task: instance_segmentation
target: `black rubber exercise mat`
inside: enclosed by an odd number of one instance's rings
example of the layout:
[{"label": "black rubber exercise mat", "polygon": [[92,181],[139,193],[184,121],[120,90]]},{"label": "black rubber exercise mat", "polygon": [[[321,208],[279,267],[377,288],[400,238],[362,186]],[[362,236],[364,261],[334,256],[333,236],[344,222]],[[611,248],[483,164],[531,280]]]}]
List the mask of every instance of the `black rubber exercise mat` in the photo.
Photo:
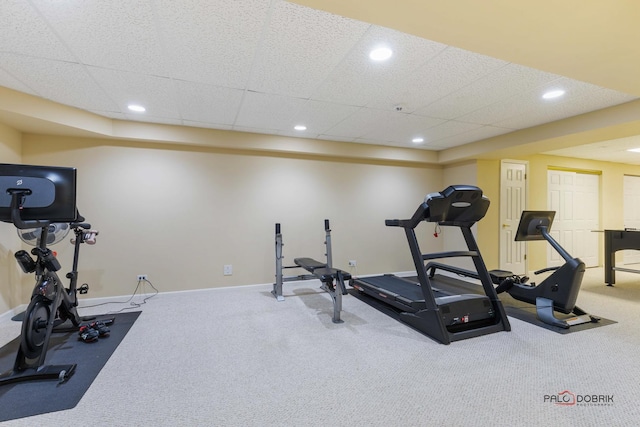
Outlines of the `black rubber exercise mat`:
[{"label": "black rubber exercise mat", "polygon": [[[516,300],[506,293],[501,293],[499,297],[505,309],[507,315],[557,333],[562,334],[567,334],[586,330],[618,323],[616,321],[600,317],[600,321],[595,323],[586,323],[573,326],[569,329],[565,329],[545,323],[537,318],[535,305]],[[457,294],[472,293],[483,294],[482,286],[470,283],[466,283],[460,280],[437,274],[432,279],[434,287],[444,292],[452,294]],[[359,291],[350,290],[350,293],[366,303],[394,318],[399,319],[397,313],[387,305],[365,295],[360,295]],[[418,277],[405,277],[404,279],[415,283],[418,290]],[[566,318],[572,316],[556,313],[559,317]]]},{"label": "black rubber exercise mat", "polygon": [[[110,326],[110,335],[91,343],[79,341],[77,332],[56,333],[52,335],[47,354],[46,364],[77,364],[75,371],[66,382],[60,384],[55,380],[40,380],[0,385],[0,422],[46,413],[70,409],[76,406],[136,320],[140,313],[139,311],[98,317],[98,319],[104,317],[115,318]],[[19,336],[0,349],[0,374],[12,369],[20,340]]]}]

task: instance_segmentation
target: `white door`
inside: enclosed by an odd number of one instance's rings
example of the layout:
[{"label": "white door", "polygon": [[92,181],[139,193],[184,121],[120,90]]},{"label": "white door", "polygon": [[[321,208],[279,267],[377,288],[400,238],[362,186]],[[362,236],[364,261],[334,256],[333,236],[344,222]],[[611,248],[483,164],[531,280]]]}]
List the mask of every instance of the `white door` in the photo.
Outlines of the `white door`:
[{"label": "white door", "polygon": [[510,161],[504,160],[501,164],[500,230],[499,257],[500,269],[510,271],[516,274],[527,274],[526,253],[526,243],[514,241],[515,236],[522,211],[526,208],[526,172],[527,164],[523,162]]},{"label": "white door", "polygon": [[[640,177],[625,175],[623,183],[623,192],[624,228],[634,228],[640,230]],[[624,264],[636,264],[640,263],[640,251],[636,250],[623,250],[624,258]]]},{"label": "white door", "polygon": [[[556,212],[550,235],[573,257],[580,258],[588,267],[599,266],[598,233],[593,232],[599,228],[599,175],[564,171],[548,170],[548,209]],[[561,265],[564,261],[550,245],[547,251],[547,262],[549,266]]]}]

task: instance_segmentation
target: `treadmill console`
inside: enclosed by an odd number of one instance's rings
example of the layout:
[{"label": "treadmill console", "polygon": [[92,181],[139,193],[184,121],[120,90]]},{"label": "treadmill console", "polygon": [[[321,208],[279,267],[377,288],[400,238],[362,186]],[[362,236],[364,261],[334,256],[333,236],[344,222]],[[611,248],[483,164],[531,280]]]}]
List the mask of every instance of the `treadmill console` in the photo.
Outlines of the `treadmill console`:
[{"label": "treadmill console", "polygon": [[437,222],[443,225],[471,225],[484,217],[488,209],[490,202],[488,198],[484,196],[481,189],[477,187],[468,185],[452,185],[438,193],[432,193],[426,196],[424,203],[425,206],[423,219],[429,222]]}]

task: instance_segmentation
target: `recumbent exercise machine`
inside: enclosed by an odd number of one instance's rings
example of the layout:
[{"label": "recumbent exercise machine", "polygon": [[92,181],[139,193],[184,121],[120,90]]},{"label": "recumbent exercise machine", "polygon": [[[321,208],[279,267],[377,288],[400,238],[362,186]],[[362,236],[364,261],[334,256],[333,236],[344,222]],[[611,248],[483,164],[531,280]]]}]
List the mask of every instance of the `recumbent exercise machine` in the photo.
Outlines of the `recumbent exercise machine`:
[{"label": "recumbent exercise machine", "polygon": [[[535,271],[535,275],[553,271],[553,273],[537,285],[529,282],[529,277],[522,275],[518,275],[506,270],[490,270],[489,273],[498,294],[506,292],[515,299],[524,302],[535,305],[537,318],[546,324],[566,329],[579,324],[600,322],[600,318],[588,314],[575,305],[585,271],[585,265],[580,259],[572,257],[549,233],[556,211],[523,211],[521,216],[514,241],[529,241],[546,240],[565,261],[564,265],[545,268]],[[476,279],[479,278],[474,272],[442,264],[434,264],[429,272],[431,276],[439,269]],[[557,317],[554,311],[568,315],[563,317]]]},{"label": "recumbent exercise machine", "polygon": [[[97,234],[78,212],[75,204],[76,190],[76,168],[69,168],[3,164],[0,167],[0,221],[13,223],[19,230],[39,229],[37,244],[31,253],[36,256],[35,260],[24,250],[16,251],[15,257],[24,273],[35,273],[36,282],[22,322],[20,342],[13,369],[0,374],[0,385],[31,380],[56,379],[60,382],[66,381],[75,370],[77,364],[45,365],[47,350],[52,333],[78,331],[81,322],[94,319],[94,317],[82,318],[77,313],[77,292],[87,293],[88,284],[77,288],[78,273],[77,269],[80,245],[86,242],[93,243]],[[74,232],[74,254],[72,271],[65,276],[71,281],[66,289],[56,272],[62,268],[54,253],[47,246],[51,237],[50,230],[54,223],[67,223]],[[113,319],[104,319],[105,324],[113,323]],[[70,321],[69,327],[63,326]]]},{"label": "recumbent exercise machine", "polygon": [[[441,192],[428,194],[410,219],[384,221],[387,226],[404,228],[419,282],[389,274],[378,276],[352,279],[351,286],[367,297],[394,311],[400,320],[444,344],[455,341],[501,331],[510,331],[510,325],[501,302],[498,297],[471,230],[472,226],[486,215],[490,202],[478,187],[463,185],[448,186]],[[472,258],[477,277],[481,280],[483,294],[473,293],[456,293],[445,290],[446,283],[427,273],[433,260],[453,257]],[[414,229],[424,221],[460,228],[468,250],[422,254]]]},{"label": "recumbent exercise machine", "polygon": [[[332,319],[333,323],[342,323],[340,316],[342,308],[342,296],[347,294],[345,282],[351,279],[350,273],[342,270],[333,268],[332,260],[331,237],[331,230],[329,224],[329,220],[325,218],[325,232],[326,262],[321,262],[314,259],[305,257],[293,259],[295,265],[289,266],[283,266],[283,241],[280,223],[276,223],[275,228],[276,281],[273,285],[272,293],[278,301],[284,301],[283,290],[283,283],[289,281],[294,281],[318,279],[321,283],[321,289],[327,292],[332,298],[334,310]],[[284,276],[283,269],[301,269],[305,270],[310,274],[304,274],[293,276]]]}]

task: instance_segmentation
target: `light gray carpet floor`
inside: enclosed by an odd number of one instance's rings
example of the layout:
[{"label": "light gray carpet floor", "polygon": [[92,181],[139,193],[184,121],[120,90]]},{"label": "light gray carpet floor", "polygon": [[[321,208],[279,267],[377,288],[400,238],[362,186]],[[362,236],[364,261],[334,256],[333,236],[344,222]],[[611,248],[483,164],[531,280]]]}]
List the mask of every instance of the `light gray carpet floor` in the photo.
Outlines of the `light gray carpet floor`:
[{"label": "light gray carpet floor", "polygon": [[[590,313],[615,320],[616,324],[563,335],[511,318],[512,330],[442,345],[347,295],[343,302],[343,324],[333,324],[331,299],[312,281],[285,284],[285,302],[276,302],[270,293],[271,284],[178,293],[161,293],[141,307],[142,314],[75,409],[2,423],[7,426],[63,425],[120,426],[575,426],[637,426],[640,419],[640,275],[618,272],[618,283],[614,288],[604,286],[602,268],[588,269],[577,304]],[[583,401],[589,396],[612,396],[612,403],[563,406],[545,401],[545,396],[555,396],[567,390]],[[0,346],[19,335],[19,322],[0,322]],[[115,304],[80,311],[84,315],[122,308]]]}]

